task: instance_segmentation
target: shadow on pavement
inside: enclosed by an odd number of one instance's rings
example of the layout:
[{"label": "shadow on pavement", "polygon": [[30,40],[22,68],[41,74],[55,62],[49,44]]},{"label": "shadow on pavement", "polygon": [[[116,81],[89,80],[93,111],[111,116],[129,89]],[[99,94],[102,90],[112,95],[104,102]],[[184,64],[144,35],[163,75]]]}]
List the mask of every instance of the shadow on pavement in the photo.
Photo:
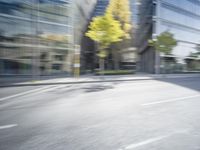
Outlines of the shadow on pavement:
[{"label": "shadow on pavement", "polygon": [[87,93],[92,92],[98,92],[110,89],[113,89],[115,87],[111,85],[91,85],[90,87],[86,87],[82,88],[85,90],[83,91]]},{"label": "shadow on pavement", "polygon": [[192,77],[190,78],[170,78],[160,79],[156,79],[159,81],[166,82],[177,85],[183,87],[198,91],[199,93],[200,91],[200,78],[198,77]]}]

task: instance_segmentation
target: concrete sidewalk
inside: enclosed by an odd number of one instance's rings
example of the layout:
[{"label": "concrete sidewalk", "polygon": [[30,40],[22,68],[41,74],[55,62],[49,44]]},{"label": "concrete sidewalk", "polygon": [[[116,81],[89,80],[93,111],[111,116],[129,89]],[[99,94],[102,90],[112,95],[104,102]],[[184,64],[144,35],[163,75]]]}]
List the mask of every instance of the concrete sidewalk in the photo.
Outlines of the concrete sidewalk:
[{"label": "concrete sidewalk", "polygon": [[[74,84],[87,83],[106,82],[114,82],[131,81],[150,80],[158,79],[177,78],[184,78],[199,77],[200,79],[200,74],[168,74],[164,75],[162,74],[158,75],[150,74],[136,74],[134,75],[123,75],[105,76],[82,76],[78,78],[70,77],[62,77],[51,79],[43,79],[34,81],[32,80],[23,82],[12,82],[11,78],[9,78],[5,80],[2,78],[0,78],[0,87],[27,86],[49,85],[60,84]],[[6,81],[7,80],[9,81]]]}]

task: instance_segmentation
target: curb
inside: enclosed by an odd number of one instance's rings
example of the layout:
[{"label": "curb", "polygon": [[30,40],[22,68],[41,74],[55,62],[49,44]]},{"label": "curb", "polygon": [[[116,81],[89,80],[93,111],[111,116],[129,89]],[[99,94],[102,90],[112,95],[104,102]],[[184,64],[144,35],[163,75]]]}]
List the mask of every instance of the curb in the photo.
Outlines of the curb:
[{"label": "curb", "polygon": [[9,87],[15,87],[30,86],[35,86],[50,85],[56,85],[71,84],[77,84],[92,83],[98,83],[113,82],[120,82],[135,81],[148,80],[152,80],[155,78],[150,78],[148,79],[127,79],[111,80],[103,80],[87,81],[83,81],[67,82],[59,82],[43,83],[30,83],[14,84],[0,85],[0,88]]}]

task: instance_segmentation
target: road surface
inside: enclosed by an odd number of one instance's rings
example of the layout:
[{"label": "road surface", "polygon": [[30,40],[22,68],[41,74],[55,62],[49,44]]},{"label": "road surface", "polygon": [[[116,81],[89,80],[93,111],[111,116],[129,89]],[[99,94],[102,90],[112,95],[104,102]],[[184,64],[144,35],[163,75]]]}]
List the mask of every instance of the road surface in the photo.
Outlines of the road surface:
[{"label": "road surface", "polygon": [[58,85],[18,87],[0,88],[0,150],[200,150],[200,78],[176,78],[178,79],[155,80],[128,82],[94,83],[86,84]]}]

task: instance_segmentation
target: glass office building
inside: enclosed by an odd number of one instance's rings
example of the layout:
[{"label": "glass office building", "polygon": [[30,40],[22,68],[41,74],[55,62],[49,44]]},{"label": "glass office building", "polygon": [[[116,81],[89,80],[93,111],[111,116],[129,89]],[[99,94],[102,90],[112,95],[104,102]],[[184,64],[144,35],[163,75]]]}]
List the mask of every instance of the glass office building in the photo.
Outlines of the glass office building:
[{"label": "glass office building", "polygon": [[109,3],[109,0],[97,0],[97,3],[94,10],[93,16],[100,16],[104,15],[106,9]]},{"label": "glass office building", "polygon": [[[97,48],[93,40],[92,40],[88,37],[84,35],[81,44],[82,49],[81,54],[81,72],[84,73],[89,73],[94,71],[98,66],[98,57],[96,55],[96,48]],[[96,2],[92,13],[91,14],[90,19],[88,21],[88,25],[86,26],[89,26],[90,22],[91,22],[93,17],[100,16],[104,15],[107,5],[108,7],[109,1],[110,0],[96,0]],[[86,28],[84,32],[86,33],[88,30],[88,28]]]},{"label": "glass office building", "polygon": [[[141,71],[153,73],[163,73],[186,72],[196,72],[200,71],[199,45],[200,43],[200,0],[142,0],[140,5],[139,22],[140,27],[138,33],[138,43],[140,58],[140,67]],[[156,36],[165,31],[173,33],[174,37],[177,41],[177,46],[173,50],[171,55],[164,55],[157,52],[151,47],[148,46],[148,39],[152,39]]]},{"label": "glass office building", "polygon": [[[97,55],[96,57],[97,49],[97,44],[95,44],[92,40],[87,37],[85,37],[83,44],[84,45],[84,49],[82,52],[81,59],[82,63],[82,72],[86,72],[84,71],[90,72],[94,72],[94,70],[99,68],[99,61]],[[135,39],[126,42],[126,43],[128,46],[122,50],[121,49],[120,58],[120,68],[123,69],[129,69],[133,70],[135,67],[136,57],[136,52],[134,40]],[[110,0],[97,0],[97,1],[92,17],[101,16],[105,14],[106,9],[110,2]],[[135,23],[137,19],[137,10],[136,1],[134,0],[129,0],[130,8],[131,13],[132,11],[131,17],[133,25],[133,29],[130,34],[131,34],[131,37],[134,36],[136,27]],[[105,68],[108,69],[114,69],[114,62],[112,54],[108,54],[110,55],[106,58],[105,64]]]},{"label": "glass office building", "polygon": [[[71,0],[4,0],[0,0],[0,75],[17,74],[23,75],[36,74],[43,74],[66,73],[71,73],[73,69],[73,59],[74,49],[75,45],[79,45],[79,39],[81,35],[82,25],[86,25],[87,20],[82,21],[88,17],[83,15],[88,15],[90,14],[85,14],[82,7],[91,5],[88,0],[84,0],[84,5],[78,6],[79,2]],[[88,13],[90,9],[86,9]]]}]

